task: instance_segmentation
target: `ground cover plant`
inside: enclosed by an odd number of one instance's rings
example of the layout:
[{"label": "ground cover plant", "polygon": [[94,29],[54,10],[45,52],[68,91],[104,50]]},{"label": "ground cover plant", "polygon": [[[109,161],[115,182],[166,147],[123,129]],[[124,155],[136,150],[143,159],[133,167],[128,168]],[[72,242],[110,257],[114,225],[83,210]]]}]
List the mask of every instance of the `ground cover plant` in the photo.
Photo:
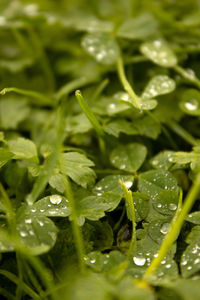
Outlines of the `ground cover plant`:
[{"label": "ground cover plant", "polygon": [[56,0],[1,0],[0,5],[0,227],[0,299],[127,300],[199,300],[200,291],[200,90],[200,4],[198,0],[134,0],[130,1],[114,0]]}]

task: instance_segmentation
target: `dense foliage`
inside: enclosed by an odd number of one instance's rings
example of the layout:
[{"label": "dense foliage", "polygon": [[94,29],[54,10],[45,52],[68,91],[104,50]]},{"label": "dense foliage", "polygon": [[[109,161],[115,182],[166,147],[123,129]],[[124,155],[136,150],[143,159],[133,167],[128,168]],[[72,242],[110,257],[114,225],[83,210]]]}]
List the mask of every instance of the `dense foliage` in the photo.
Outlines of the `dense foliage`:
[{"label": "dense foliage", "polygon": [[200,117],[200,2],[196,0],[56,0],[0,0],[0,9],[0,205],[0,299],[127,300],[199,300],[200,291]]}]

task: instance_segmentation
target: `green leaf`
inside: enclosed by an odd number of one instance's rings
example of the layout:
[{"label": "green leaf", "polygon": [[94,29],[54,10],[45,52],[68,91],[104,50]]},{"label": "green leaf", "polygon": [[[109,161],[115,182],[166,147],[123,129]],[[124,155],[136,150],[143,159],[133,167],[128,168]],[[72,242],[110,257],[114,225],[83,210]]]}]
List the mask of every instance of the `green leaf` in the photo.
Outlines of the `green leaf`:
[{"label": "green leaf", "polygon": [[168,170],[173,164],[173,157],[174,151],[170,151],[166,150],[159,153],[152,158],[150,160],[150,164],[151,164],[153,168],[157,169],[161,169]]},{"label": "green leaf", "polygon": [[[135,218],[136,222],[139,222],[145,219],[147,216],[149,212],[149,200],[148,196],[142,193],[134,192],[133,191],[132,195],[134,203],[135,213]],[[131,217],[128,208],[127,210],[128,214],[127,216],[131,221]]]},{"label": "green leaf", "polygon": [[26,102],[22,100],[13,99],[11,98],[4,98],[6,99],[1,99],[0,104],[0,127],[4,129],[16,129],[19,123],[23,121],[29,114],[29,109]]},{"label": "green leaf", "polygon": [[126,119],[117,119],[115,120],[110,122],[105,125],[104,124],[104,128],[105,132],[118,138],[121,132],[127,135],[136,135],[139,133],[138,130],[133,127],[133,123],[130,122],[125,120]]},{"label": "green leaf", "polygon": [[154,199],[153,197],[153,201],[152,201],[154,209],[161,214],[170,216],[174,214],[178,206],[178,200],[179,196],[178,195],[175,191],[167,190],[162,190]]},{"label": "green leaf", "polygon": [[187,218],[186,220],[194,224],[199,225],[200,225],[200,211],[195,211],[197,212],[190,213]]},{"label": "green leaf", "polygon": [[15,246],[13,242],[8,234],[4,229],[0,228],[0,253],[5,252],[10,252],[14,251]]},{"label": "green leaf", "polygon": [[194,226],[189,234],[187,235],[186,242],[189,244],[194,243],[192,242],[197,241],[199,240],[200,230],[200,226],[196,225],[198,226]]},{"label": "green leaf", "polygon": [[188,246],[182,255],[181,260],[181,272],[183,277],[186,278],[187,278],[193,275],[199,271],[200,271],[200,242],[197,240],[195,240]]},{"label": "green leaf", "polygon": [[94,166],[94,163],[90,160],[84,155],[77,152],[67,152],[69,153],[64,153],[60,155],[60,169],[62,173],[68,176],[73,180],[79,185],[86,188],[87,186],[91,186],[94,184],[96,175],[95,174],[95,173],[90,167]]},{"label": "green leaf", "polygon": [[155,297],[152,290],[148,287],[144,285],[145,286],[141,285],[141,286],[135,283],[134,282],[131,276],[127,276],[121,280],[119,284],[117,289],[116,294],[119,300],[155,300]]},{"label": "green leaf", "polygon": [[[154,109],[157,105],[157,101],[154,99],[138,98],[140,102],[141,109],[144,110],[150,110]],[[120,100],[125,104],[125,103],[131,107],[135,109],[135,106],[133,105],[133,101],[131,97],[126,93],[125,93],[122,95]]]},{"label": "green leaf", "polygon": [[57,228],[51,220],[44,216],[38,215],[34,215],[34,213],[27,215],[17,223],[17,230],[19,233],[21,243],[23,244],[30,249],[33,255],[38,255],[46,252],[50,250],[49,249],[53,247],[56,241],[57,232]]},{"label": "green leaf", "polygon": [[111,193],[122,196],[123,194],[123,190],[120,183],[120,179],[125,184],[128,189],[130,189],[133,184],[134,179],[133,176],[121,175],[108,175],[110,176],[106,176],[97,183],[93,189],[92,192],[97,195],[102,195],[105,193]]},{"label": "green leaf", "polygon": [[177,182],[175,178],[170,172],[162,170],[150,170],[139,175],[138,185],[139,191],[140,191],[148,195],[153,198],[156,198],[159,193],[164,190],[176,191],[177,193],[178,189]]},{"label": "green leaf", "polygon": [[[177,300],[178,299],[185,300],[191,299],[189,300],[197,300],[199,299],[200,287],[200,281],[199,279],[195,280],[191,279],[179,279],[175,281],[171,281],[168,287],[166,292],[167,294],[167,299],[170,299],[168,298],[170,291],[171,293],[171,289],[175,292],[176,292],[175,296]],[[175,299],[175,298],[170,298],[171,300]]]},{"label": "green leaf", "polygon": [[77,209],[78,215],[82,217],[82,218],[86,218],[93,221],[99,220],[101,218],[105,216],[105,211],[111,211],[115,209],[118,205],[122,197],[120,195],[108,192],[98,196],[89,196],[80,200],[77,204]]},{"label": "green leaf", "polygon": [[3,148],[0,148],[0,168],[4,165],[10,160],[12,159],[13,155],[12,153],[7,150]]},{"label": "green leaf", "polygon": [[167,76],[168,75],[155,75],[150,81],[145,88],[144,92],[142,94],[142,98],[145,99],[151,99],[160,95],[168,94],[169,93],[175,90],[175,81]]},{"label": "green leaf", "polygon": [[58,174],[52,175],[49,180],[49,182],[50,186],[57,190],[58,192],[63,193],[64,193],[66,186],[66,181],[65,176],[59,173]]},{"label": "green leaf", "polygon": [[148,224],[148,226],[147,231],[149,236],[150,236],[152,240],[159,244],[162,242],[166,234],[167,234],[170,227],[170,219],[162,220],[164,219],[158,219],[154,221],[150,221],[152,222]]},{"label": "green leaf", "polygon": [[164,40],[155,40],[147,42],[146,42],[142,44],[140,49],[143,54],[152,61],[156,64],[157,64],[163,67],[172,67],[176,65],[177,63],[177,59],[176,57],[168,45]]},{"label": "green leaf", "polygon": [[31,207],[31,211],[33,215],[42,215],[50,217],[66,217],[70,215],[70,210],[69,206],[68,201],[65,197],[55,194],[55,195],[48,196],[39,200],[32,205]]},{"label": "green leaf", "polygon": [[109,253],[103,253],[96,251],[95,252],[91,252],[87,255],[85,259],[87,266],[88,266],[96,272],[107,272],[121,263],[126,260],[126,257],[121,252],[117,251],[112,251],[108,254]]},{"label": "green leaf", "polygon": [[133,40],[137,39],[141,39],[142,40],[147,38],[151,36],[156,32],[157,28],[157,23],[153,16],[149,13],[144,13],[135,18],[130,18],[124,21],[119,28],[117,34],[117,36],[124,38]]},{"label": "green leaf", "polygon": [[92,33],[94,34],[89,34],[85,35],[82,41],[82,46],[88,54],[92,56],[96,61],[102,64],[108,65],[112,65],[113,64],[118,60],[120,53],[119,47],[116,41],[112,37],[112,36],[100,33]]},{"label": "green leaf", "polygon": [[132,143],[130,144],[117,146],[111,153],[110,158],[111,163],[117,168],[126,171],[133,173],[139,169],[143,163],[146,157],[147,153],[147,149],[144,145],[137,143]]},{"label": "green leaf", "polygon": [[200,92],[194,89],[188,89],[182,93],[181,100],[179,104],[180,107],[183,112],[190,115],[195,116],[200,116]]},{"label": "green leaf", "polygon": [[144,116],[141,118],[137,119],[133,121],[133,125],[136,130],[137,130],[139,135],[146,136],[150,138],[155,139],[157,138],[161,131],[161,127],[160,123],[155,121],[152,117],[148,116]]},{"label": "green leaf", "polygon": [[9,148],[10,152],[14,154],[14,158],[17,159],[22,159],[29,160],[33,162],[38,163],[37,150],[35,144],[31,140],[19,137],[18,139],[8,141]]},{"label": "green leaf", "polygon": [[86,115],[82,113],[75,116],[71,117],[70,117],[66,119],[66,128],[67,132],[75,134],[80,133],[84,133],[90,131],[92,128],[92,126],[90,122],[86,116],[84,116]]}]

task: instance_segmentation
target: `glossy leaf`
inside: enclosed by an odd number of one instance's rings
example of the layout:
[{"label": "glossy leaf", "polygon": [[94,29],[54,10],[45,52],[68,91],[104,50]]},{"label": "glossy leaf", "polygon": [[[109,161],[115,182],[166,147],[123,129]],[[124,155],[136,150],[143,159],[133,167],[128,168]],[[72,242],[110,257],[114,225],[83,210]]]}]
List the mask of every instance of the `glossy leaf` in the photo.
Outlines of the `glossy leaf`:
[{"label": "glossy leaf", "polygon": [[39,200],[36,202],[31,206],[31,211],[33,215],[42,215],[50,217],[66,217],[70,215],[70,211],[68,201],[66,198],[56,194],[54,195],[48,196]]},{"label": "glossy leaf", "polygon": [[159,193],[164,190],[175,191],[177,192],[178,187],[177,186],[177,182],[175,178],[170,172],[162,170],[152,170],[140,174],[139,176],[138,187],[140,191],[148,195],[153,198],[156,198]]},{"label": "glossy leaf", "polygon": [[161,169],[168,170],[173,164],[173,151],[169,151],[167,150],[162,152],[161,152],[157,154],[157,155],[152,158],[151,157],[150,164],[151,164],[153,168],[157,169]]},{"label": "glossy leaf", "polygon": [[21,243],[28,247],[34,255],[38,255],[46,252],[50,250],[49,249],[53,247],[56,241],[57,231],[57,229],[53,222],[49,219],[44,216],[38,215],[30,214],[20,221],[17,226],[17,230],[19,233]]},{"label": "glossy leaf", "polygon": [[113,150],[110,156],[110,160],[113,165],[117,168],[126,171],[130,172],[134,172],[138,170],[141,166],[143,163],[145,159],[147,154],[147,150],[145,146],[141,144],[137,143],[133,143],[125,145],[120,145]]},{"label": "glossy leaf", "polygon": [[119,47],[116,41],[110,36],[105,34],[99,33],[95,33],[91,34],[88,34],[83,38],[82,42],[82,46],[88,54],[92,56],[97,62],[107,65],[111,65],[115,63],[118,60],[120,53]]},{"label": "glossy leaf", "polygon": [[191,276],[196,273],[200,270],[200,244],[198,240],[194,241],[186,248],[181,258],[181,268],[182,276],[186,278]]},{"label": "glossy leaf", "polygon": [[175,84],[174,80],[165,75],[156,75],[156,76],[152,78],[145,88],[144,92],[142,94],[142,98],[145,99],[151,99],[160,95],[167,94],[175,90]]},{"label": "glossy leaf", "polygon": [[179,196],[178,195],[175,191],[167,190],[163,190],[154,198],[153,199],[153,206],[155,210],[161,214],[166,215],[173,215],[177,209],[178,205],[178,200]]},{"label": "glossy leaf", "polygon": [[168,46],[166,42],[162,40],[154,40],[152,41],[146,42],[141,45],[141,51],[144,55],[155,63],[163,67],[172,67],[176,65],[177,63],[177,59],[176,57],[169,46]]}]

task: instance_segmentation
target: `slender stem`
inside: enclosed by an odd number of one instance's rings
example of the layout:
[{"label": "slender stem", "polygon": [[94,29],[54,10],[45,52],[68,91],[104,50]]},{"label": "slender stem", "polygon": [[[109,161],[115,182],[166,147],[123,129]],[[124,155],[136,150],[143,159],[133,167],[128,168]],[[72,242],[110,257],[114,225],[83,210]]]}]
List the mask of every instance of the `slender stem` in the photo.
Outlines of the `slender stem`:
[{"label": "slender stem", "polygon": [[136,245],[136,231],[135,216],[135,212],[134,203],[131,191],[127,189],[126,185],[120,180],[120,183],[122,187],[124,192],[124,196],[126,201],[127,212],[128,214],[128,210],[131,218],[132,224],[132,234],[131,241],[128,252],[128,258],[132,254],[135,249]]},{"label": "slender stem", "polygon": [[180,66],[177,65],[173,67],[175,71],[181,75],[182,77],[191,82],[199,88],[200,88],[200,80],[194,75],[189,73],[184,69]]},{"label": "slender stem", "polygon": [[[31,289],[28,285],[23,282],[22,283],[22,287],[25,293],[31,297],[31,299],[41,299],[38,294],[36,294],[34,290]],[[19,284],[19,280],[17,276],[10,272],[6,270],[0,270],[0,275],[2,275],[9,279],[9,280],[13,282],[17,285]]]},{"label": "slender stem", "polygon": [[18,276],[19,280],[16,291],[16,300],[20,300],[22,298],[22,294],[23,288],[22,286],[23,282],[23,272],[21,259],[20,254],[19,252],[16,252],[17,265],[18,269]]},{"label": "slender stem", "polygon": [[78,221],[76,211],[75,202],[72,189],[71,186],[70,181],[68,177],[66,177],[66,189],[65,193],[67,198],[69,202],[71,212],[72,222],[72,228],[75,242],[78,258],[81,272],[85,272],[84,253],[85,253],[84,248],[83,238],[80,227],[79,228]]},{"label": "slender stem", "polygon": [[2,198],[3,205],[5,208],[8,222],[10,229],[11,233],[15,235],[16,231],[16,225],[15,214],[12,207],[12,204],[6,192],[6,191],[0,181],[0,193],[2,194]]},{"label": "slender stem", "polygon": [[92,96],[92,101],[94,102],[103,91],[105,89],[109,82],[109,78],[108,80],[107,78],[103,80],[97,87],[94,92]]},{"label": "slender stem", "polygon": [[84,99],[80,91],[78,89],[75,93],[75,95],[78,101],[81,108],[88,119],[92,125],[99,136],[102,137],[104,136],[104,130],[103,128],[92,111],[90,107],[89,107],[87,103]]},{"label": "slender stem", "polygon": [[[166,255],[170,249],[172,245],[177,238],[180,232],[182,226],[187,215],[191,209],[199,193],[200,187],[200,173],[198,173],[194,182],[188,194],[187,195],[181,210],[179,208],[179,211],[174,217],[171,223],[170,229],[167,234],[164,240],[158,253],[158,256],[153,260],[151,264],[147,269],[144,275],[144,280],[149,280],[159,266],[161,262]],[[181,203],[180,199],[178,203]]]},{"label": "slender stem", "polygon": [[118,221],[115,225],[113,229],[113,230],[115,233],[118,229],[123,219],[126,212],[126,209],[124,205],[122,212],[122,213]]},{"label": "slender stem", "polygon": [[169,128],[191,145],[193,146],[197,146],[198,144],[195,138],[182,127],[179,124],[172,120],[170,120],[167,125],[168,125]]},{"label": "slender stem", "polygon": [[87,84],[93,83],[96,80],[90,78],[90,79],[86,77],[80,77],[80,78],[72,80],[73,81],[68,82],[64,85],[56,92],[55,97],[58,103],[64,96],[66,96],[78,88],[80,88],[86,85]]},{"label": "slender stem", "polygon": [[141,109],[141,105],[139,99],[135,93],[127,79],[125,74],[123,62],[122,58],[118,58],[120,59],[117,62],[117,70],[119,78],[125,90],[129,95],[131,97],[133,106],[139,109]]},{"label": "slender stem", "polygon": [[44,95],[39,93],[35,91],[22,89],[14,87],[9,87],[5,88],[0,91],[0,95],[5,95],[5,94],[10,92],[14,92],[18,94],[27,96],[33,99],[35,100],[30,100],[32,103],[41,106],[53,106],[54,104],[53,99],[50,98],[45,96]]}]

